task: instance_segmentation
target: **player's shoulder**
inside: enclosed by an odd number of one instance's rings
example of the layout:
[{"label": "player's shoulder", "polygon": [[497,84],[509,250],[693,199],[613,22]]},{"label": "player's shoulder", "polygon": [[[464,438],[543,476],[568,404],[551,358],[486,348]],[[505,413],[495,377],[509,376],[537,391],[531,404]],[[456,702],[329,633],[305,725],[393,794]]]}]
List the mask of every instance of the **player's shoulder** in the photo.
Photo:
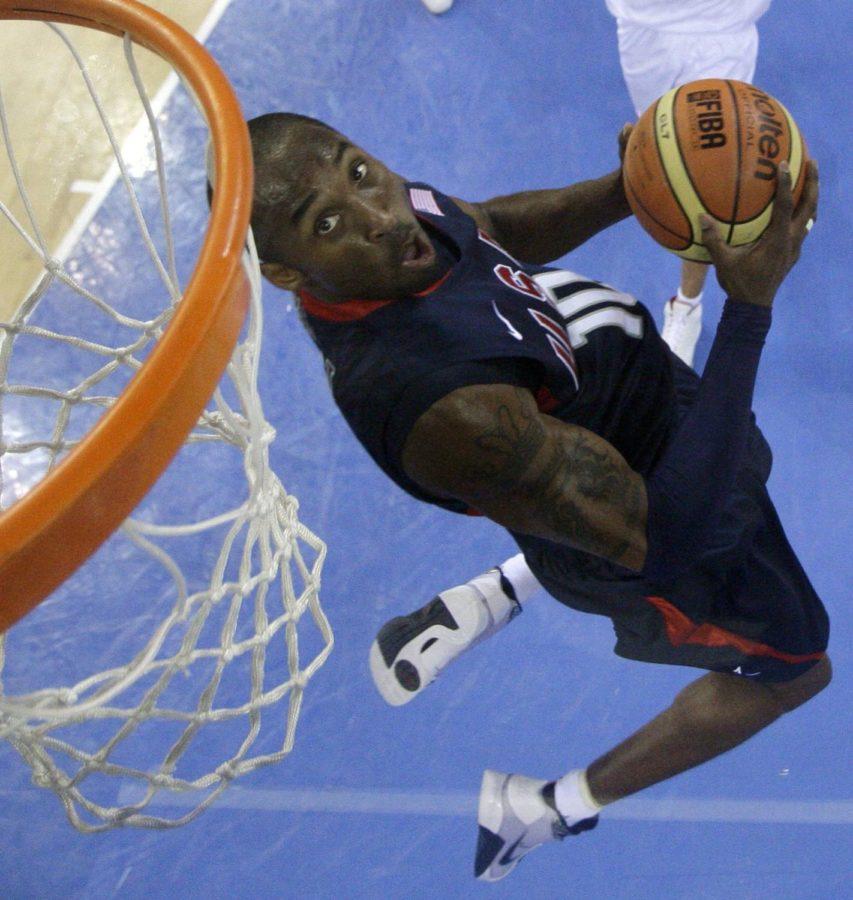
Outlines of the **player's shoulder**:
[{"label": "player's shoulder", "polygon": [[467,215],[472,219],[480,230],[491,234],[493,230],[491,220],[486,210],[482,204],[469,202],[455,197],[448,198],[454,203]]},{"label": "player's shoulder", "polygon": [[427,183],[419,182],[407,182],[406,186],[412,206],[416,213],[438,216],[443,216],[447,214],[462,214],[471,219],[479,229],[489,232],[491,227],[491,221],[482,204],[468,201],[451,195],[447,195]]}]

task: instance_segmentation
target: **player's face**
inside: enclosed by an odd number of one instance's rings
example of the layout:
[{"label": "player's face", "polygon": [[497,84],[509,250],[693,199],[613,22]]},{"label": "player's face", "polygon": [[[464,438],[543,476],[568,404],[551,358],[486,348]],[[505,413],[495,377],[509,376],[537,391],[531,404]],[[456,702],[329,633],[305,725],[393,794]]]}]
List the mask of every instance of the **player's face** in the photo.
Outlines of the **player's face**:
[{"label": "player's face", "polygon": [[323,300],[332,302],[353,299],[383,299],[403,297],[424,289],[438,278],[436,253],[430,240],[414,215],[403,180],[380,162],[336,133],[300,167],[299,189],[295,194],[291,207],[281,216],[282,237],[287,247],[287,255],[302,277],[300,285]]}]

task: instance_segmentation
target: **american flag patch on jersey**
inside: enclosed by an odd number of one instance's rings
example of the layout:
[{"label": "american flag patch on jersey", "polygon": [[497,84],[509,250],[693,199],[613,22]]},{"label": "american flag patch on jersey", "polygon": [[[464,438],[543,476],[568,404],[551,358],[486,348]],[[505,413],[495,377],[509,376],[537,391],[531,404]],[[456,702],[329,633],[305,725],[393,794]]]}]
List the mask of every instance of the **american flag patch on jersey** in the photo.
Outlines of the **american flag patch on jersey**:
[{"label": "american flag patch on jersey", "polygon": [[435,215],[444,216],[437,204],[432,191],[426,189],[410,188],[410,198],[413,208],[417,211],[426,212]]}]

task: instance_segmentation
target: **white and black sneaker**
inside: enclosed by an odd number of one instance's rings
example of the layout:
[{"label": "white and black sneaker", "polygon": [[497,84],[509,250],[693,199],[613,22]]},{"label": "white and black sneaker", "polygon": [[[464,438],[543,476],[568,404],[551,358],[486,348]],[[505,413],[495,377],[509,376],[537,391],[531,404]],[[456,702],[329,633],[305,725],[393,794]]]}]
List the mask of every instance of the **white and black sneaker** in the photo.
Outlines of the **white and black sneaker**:
[{"label": "white and black sneaker", "polygon": [[433,681],[448,664],[470,647],[492,635],[522,611],[508,580],[497,567],[465,584],[442,592],[422,608],[408,615],[391,619],[380,630],[370,649],[370,670],[378,691],[389,704],[397,706],[409,702]]},{"label": "white and black sneaker", "polygon": [[[554,783],[518,775],[506,774],[486,769],[483,776],[478,807],[478,837],[475,861],[475,876],[480,880],[494,882],[506,877],[526,854],[545,843],[562,840],[569,835],[576,835],[595,828],[598,823],[598,815],[569,824],[559,813],[553,803]],[[545,795],[550,794],[550,803]]]}]

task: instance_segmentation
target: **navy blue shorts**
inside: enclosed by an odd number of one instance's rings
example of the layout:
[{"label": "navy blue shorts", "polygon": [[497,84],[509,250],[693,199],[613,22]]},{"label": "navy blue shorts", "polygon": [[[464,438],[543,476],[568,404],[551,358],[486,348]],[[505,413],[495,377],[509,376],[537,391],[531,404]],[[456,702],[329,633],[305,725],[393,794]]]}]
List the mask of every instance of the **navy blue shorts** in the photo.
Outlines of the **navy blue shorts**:
[{"label": "navy blue shorts", "polygon": [[[615,653],[634,660],[696,667],[738,674],[758,681],[783,682],[801,675],[824,657],[829,635],[828,615],[788,541],[766,486],[772,463],[772,453],[758,426],[754,426],[748,454],[713,540],[698,563],[687,574],[668,584],[649,584],[625,570],[590,555],[526,536],[515,535],[536,577],[557,600],[577,610],[611,618],[617,638]],[[683,389],[688,404],[697,379],[691,371],[677,387]]]},{"label": "navy blue shorts", "polygon": [[803,674],[824,657],[829,635],[828,615],[789,543],[763,481],[747,471],[741,477],[711,547],[691,572],[668,585],[649,585],[634,577],[619,576],[617,568],[587,556],[588,564],[578,566],[575,558],[571,577],[562,577],[525,550],[532,568],[550,594],[571,608],[610,617],[616,634],[615,652],[622,657],[648,662],[687,666],[738,674],[757,681],[784,682]]},{"label": "navy blue shorts", "polygon": [[789,543],[764,484],[755,485],[749,490],[741,483],[717,536],[718,540],[695,569],[666,588],[633,597],[619,614],[612,616],[617,639],[615,653],[628,658],[731,672],[759,681],[784,682],[802,674],[824,657],[829,635],[828,615]]}]

